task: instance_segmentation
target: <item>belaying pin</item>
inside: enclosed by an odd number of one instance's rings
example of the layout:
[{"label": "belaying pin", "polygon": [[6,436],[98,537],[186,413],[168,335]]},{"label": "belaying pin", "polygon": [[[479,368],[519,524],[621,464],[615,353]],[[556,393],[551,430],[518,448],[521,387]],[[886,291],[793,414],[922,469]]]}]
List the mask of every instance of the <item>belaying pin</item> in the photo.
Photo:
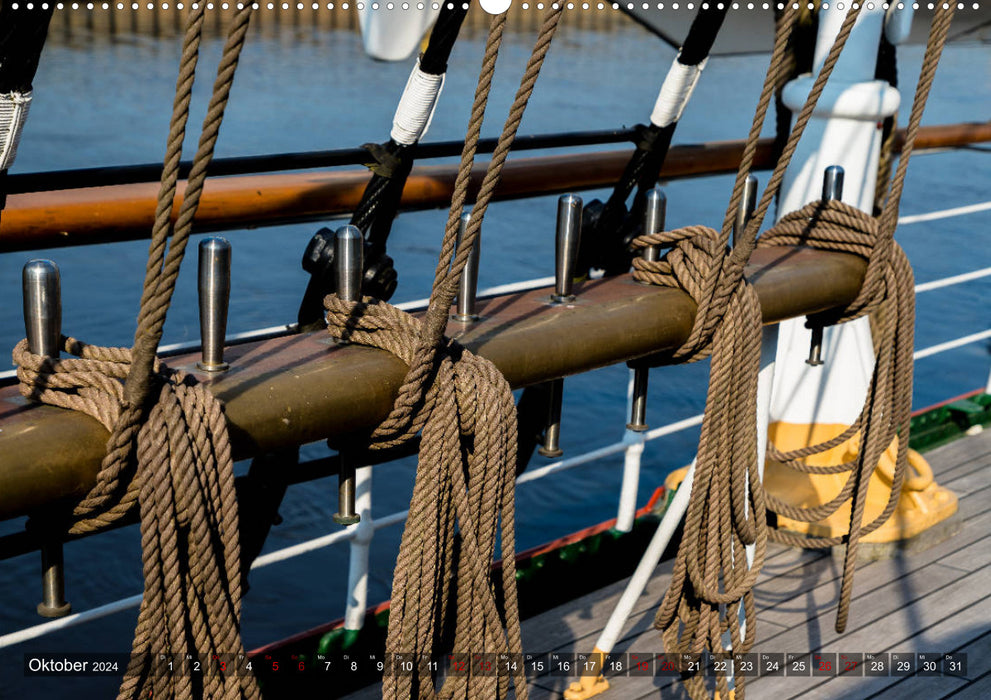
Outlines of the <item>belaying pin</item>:
[{"label": "belaying pin", "polygon": [[748,174],[744,182],[743,191],[733,228],[733,232],[732,243],[735,244],[737,237],[743,234],[755,210],[757,201],[758,179],[753,173]]},{"label": "belaying pin", "polygon": [[[457,309],[454,319],[463,323],[469,323],[478,319],[475,312],[480,249],[480,239],[476,237],[467,262],[461,273],[457,298]],[[456,246],[456,253],[460,248],[470,220],[470,212],[461,214],[460,224]]]},{"label": "belaying pin", "polygon": [[[646,422],[646,404],[649,375],[649,368],[638,366],[634,368],[633,393],[631,407],[631,417],[627,427],[631,431],[642,432],[648,429]],[[644,235],[650,235],[663,231],[665,226],[666,208],[666,198],[661,188],[655,187],[646,194],[646,205],[644,213],[643,230]],[[642,258],[646,261],[655,261],[659,259],[660,251],[659,246],[649,246],[642,251]]]},{"label": "belaying pin", "polygon": [[[826,168],[824,174],[821,200],[825,201],[838,200],[842,198],[844,175],[844,171],[841,166],[833,165]],[[823,364],[822,356],[823,334],[823,328],[820,324],[811,328],[811,339],[810,352],[806,364],[813,366],[819,366]]]},{"label": "belaying pin", "polygon": [[[22,273],[23,311],[28,348],[32,353],[57,359],[60,355],[61,331],[60,275],[57,265],[50,260],[36,259],[28,262],[24,267]],[[50,538],[43,541],[41,548],[42,584],[42,602],[38,604],[37,611],[41,616],[52,618],[62,617],[70,613],[71,605],[65,601],[64,586],[63,546],[60,540]]]},{"label": "belaying pin", "polygon": [[[335,238],[334,261],[335,266],[336,292],[340,299],[352,302],[361,300],[364,243],[360,229],[352,225],[347,225],[337,230]],[[338,476],[338,511],[333,517],[334,522],[341,525],[352,525],[360,522],[360,517],[355,508],[355,465],[342,451]]]},{"label": "belaying pin", "polygon": [[229,366],[223,359],[231,283],[231,245],[224,237],[212,236],[201,240],[198,247],[198,276],[199,316],[201,332],[202,351],[201,360],[196,364],[199,369],[206,372],[221,372],[227,370]]},{"label": "belaying pin", "polygon": [[835,165],[825,168],[824,175],[822,193],[822,199],[828,201],[842,199],[844,179],[844,170],[841,166]]},{"label": "belaying pin", "polygon": [[[578,250],[580,242],[582,214],[582,200],[578,195],[566,194],[560,197],[558,201],[555,248],[555,291],[550,298],[555,303],[566,303],[574,301],[573,286]],[[542,446],[538,448],[538,453],[546,457],[558,457],[564,453],[560,448],[560,429],[563,393],[563,379],[556,379],[549,382],[548,417]]]},{"label": "belaying pin", "polygon": [[[666,215],[666,197],[662,189],[654,186],[646,195],[643,226],[643,234],[648,235],[661,232],[664,228]],[[646,246],[641,255],[644,261],[657,261],[660,257],[660,246]]]},{"label": "belaying pin", "polygon": [[549,382],[548,415],[547,425],[544,435],[543,445],[538,448],[538,453],[543,456],[552,458],[560,456],[564,453],[560,448],[560,430],[564,380],[559,378]]},{"label": "belaying pin", "polygon": [[348,225],[338,229],[335,238],[335,280],[337,297],[345,301],[360,301],[362,283],[364,246],[362,232],[357,226]]},{"label": "belaying pin", "polygon": [[557,303],[565,303],[574,301],[573,284],[581,233],[582,211],[582,200],[578,195],[566,194],[559,197],[556,230],[556,241],[555,292],[552,296],[552,300]]}]

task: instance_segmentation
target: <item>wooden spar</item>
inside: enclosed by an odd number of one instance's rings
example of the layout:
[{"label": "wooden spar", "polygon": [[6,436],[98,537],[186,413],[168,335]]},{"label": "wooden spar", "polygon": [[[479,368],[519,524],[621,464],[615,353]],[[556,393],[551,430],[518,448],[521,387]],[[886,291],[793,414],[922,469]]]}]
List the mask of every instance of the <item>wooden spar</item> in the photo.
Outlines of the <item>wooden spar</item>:
[{"label": "wooden spar", "polygon": [[[387,416],[406,370],[402,362],[387,352],[358,346],[338,346],[324,333],[310,333],[233,346],[224,354],[231,371],[211,377],[196,371],[196,356],[169,358],[168,363],[197,375],[224,401],[235,458],[239,459],[370,428]],[[566,306],[550,305],[550,288],[479,302],[480,320],[467,328],[454,321],[447,331],[467,347],[492,361],[515,388],[622,362],[676,347],[690,334],[696,304],[681,290],[636,284],[626,275],[584,283],[576,290],[578,301]],[[27,402],[13,386],[0,389],[0,520],[23,515],[65,499],[78,499],[91,488],[106,446],[107,432],[97,421],[81,413]],[[866,264],[856,256],[797,248],[781,247],[756,250],[747,272],[761,300],[765,324],[850,303],[859,291]]]},{"label": "wooden spar", "polygon": [[[5,252],[148,238],[151,230],[158,189],[158,183],[135,184],[10,195],[0,221],[0,252]],[[369,176],[367,170],[346,170],[333,172],[240,176],[208,180],[196,220],[197,232],[246,228],[347,216],[357,206]],[[503,200],[610,186],[619,178],[630,155],[628,149],[600,152],[512,159],[506,164],[496,198]],[[668,155],[660,178],[670,179],[735,172],[743,150],[742,140],[672,147]],[[446,207],[450,202],[457,165],[415,166],[405,188],[401,206],[406,211]],[[946,148],[991,140],[991,122],[922,127],[916,142],[916,149]],[[772,168],[774,155],[771,139],[760,140],[755,161],[756,169]],[[478,191],[487,162],[475,163],[470,198]],[[181,200],[177,197],[173,214],[177,216]],[[903,132],[895,146],[900,151]]]}]

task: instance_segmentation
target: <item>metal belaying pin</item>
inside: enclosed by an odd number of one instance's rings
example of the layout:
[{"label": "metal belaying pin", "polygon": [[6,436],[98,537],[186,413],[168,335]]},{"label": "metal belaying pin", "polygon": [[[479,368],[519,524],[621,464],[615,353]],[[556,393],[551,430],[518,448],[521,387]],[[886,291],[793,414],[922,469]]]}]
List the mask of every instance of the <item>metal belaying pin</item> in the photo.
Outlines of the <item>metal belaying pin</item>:
[{"label": "metal belaying pin", "polygon": [[[824,174],[821,200],[826,201],[838,200],[842,198],[844,175],[844,169],[836,164],[826,168]],[[805,363],[811,366],[819,366],[823,364],[822,351],[824,330],[822,325],[816,325],[811,328],[811,340],[809,356]]]},{"label": "metal belaying pin", "polygon": [[[558,199],[555,248],[555,290],[551,297],[553,303],[567,303],[574,300],[573,283],[581,232],[582,210],[582,198],[573,194],[565,194]],[[563,393],[563,379],[558,378],[548,383],[548,417],[542,445],[537,452],[544,457],[556,457],[564,454],[560,447],[560,429]]]},{"label": "metal belaying pin", "polygon": [[45,259],[30,260],[24,267],[22,274],[23,302],[23,311],[26,335],[29,349],[32,353],[57,359],[60,354],[61,321],[60,274],[56,263]]},{"label": "metal belaying pin", "polygon": [[805,363],[811,366],[819,366],[823,364],[822,358],[823,328],[820,324],[811,328],[811,340],[809,356]]},{"label": "metal belaying pin", "polygon": [[[480,249],[480,239],[476,237],[466,264],[461,273],[457,298],[457,309],[454,319],[463,323],[468,323],[477,320],[478,316],[475,312]],[[456,252],[460,248],[470,220],[470,212],[461,214],[460,224],[456,246]]]},{"label": "metal belaying pin", "polygon": [[538,454],[547,457],[558,457],[564,453],[560,448],[560,430],[564,379],[555,379],[548,383],[549,394],[548,401],[548,417],[542,446],[538,448]]},{"label": "metal belaying pin", "polygon": [[822,195],[822,199],[828,201],[842,199],[844,179],[844,170],[841,166],[835,165],[827,167],[824,172]]},{"label": "metal belaying pin", "polygon": [[[649,375],[649,369],[641,366],[634,367],[633,392],[631,406],[631,417],[627,427],[630,431],[641,432],[648,430],[646,422],[646,404]],[[643,225],[643,235],[649,235],[663,231],[665,226],[666,208],[666,198],[663,192],[659,187],[654,187],[647,194]],[[649,246],[642,251],[642,258],[646,261],[657,261],[660,254],[659,246]]]},{"label": "metal belaying pin", "polygon": [[[335,238],[334,253],[334,260],[336,284],[336,293],[341,300],[351,302],[360,301],[364,266],[363,261],[364,243],[361,231],[357,226],[347,225],[337,230]],[[334,522],[341,525],[352,525],[361,521],[355,507],[355,465],[342,451],[338,476],[338,511],[333,517]]]},{"label": "metal belaying pin", "polygon": [[345,301],[360,301],[363,271],[364,240],[360,229],[353,225],[347,225],[338,229],[335,236],[335,282],[337,296]]},{"label": "metal belaying pin", "polygon": [[227,370],[229,366],[223,359],[231,283],[231,244],[225,239],[216,235],[201,240],[198,247],[198,278],[199,314],[202,347],[201,358],[196,367],[206,372],[221,372]]},{"label": "metal belaying pin", "polygon": [[[22,274],[23,311],[28,348],[32,353],[52,358],[58,358],[60,354],[61,334],[61,314],[60,277],[57,265],[50,260],[36,259],[25,264]],[[63,546],[60,540],[47,538],[41,544],[42,590],[43,598],[36,608],[41,616],[51,618],[63,617],[71,612],[71,605],[65,601],[64,584]]]},{"label": "metal belaying pin", "polygon": [[[643,234],[648,235],[660,232],[664,230],[666,214],[666,197],[662,189],[658,187],[654,187],[646,194],[643,225]],[[660,246],[655,245],[644,248],[641,254],[642,259],[646,261],[657,261],[660,257]],[[648,281],[643,284],[650,284]]]},{"label": "metal belaying pin", "polygon": [[735,244],[738,236],[743,234],[755,210],[757,201],[758,179],[753,173],[747,175],[743,187],[743,193],[739,205],[734,223],[732,243]]},{"label": "metal belaying pin", "polygon": [[556,232],[556,241],[555,292],[552,296],[552,300],[557,303],[566,303],[574,300],[573,284],[581,233],[582,211],[582,200],[578,195],[567,194],[561,196],[558,201]]}]

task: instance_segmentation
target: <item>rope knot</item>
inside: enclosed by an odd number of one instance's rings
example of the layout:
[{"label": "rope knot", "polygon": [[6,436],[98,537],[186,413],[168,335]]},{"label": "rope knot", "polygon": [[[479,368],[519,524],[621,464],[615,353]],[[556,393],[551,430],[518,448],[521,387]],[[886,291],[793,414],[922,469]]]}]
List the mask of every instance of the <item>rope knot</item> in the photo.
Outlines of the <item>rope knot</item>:
[{"label": "rope knot", "polygon": [[[74,508],[67,526],[70,533],[98,532],[125,517],[140,503],[146,578],[144,596],[133,650],[135,659],[125,689],[145,682],[151,673],[150,659],[157,654],[229,653],[243,648],[239,636],[241,573],[238,534],[238,518],[230,444],[221,402],[191,375],[169,367],[156,358],[151,364],[150,405],[132,405],[124,387],[134,361],[129,348],[93,346],[63,335],[60,348],[69,357],[51,358],[31,353],[24,339],[12,351],[22,394],[33,400],[84,413],[99,421],[111,434],[95,486]],[[203,692],[210,697],[255,695],[254,680],[230,674],[205,681]],[[191,622],[179,636],[170,633],[171,618],[180,610]]]},{"label": "rope knot", "polygon": [[857,297],[845,307],[819,313],[809,319],[809,325],[832,325],[864,316],[877,309],[892,293],[895,280],[892,274],[896,258],[905,256],[893,238],[893,231],[887,232],[881,220],[851,205],[838,200],[816,200],[782,217],[776,225],[766,231],[757,241],[758,247],[781,246],[806,246],[821,250],[854,254],[866,260],[868,264],[864,280]]},{"label": "rope knot", "polygon": [[[729,298],[747,294],[749,288],[743,275],[743,265],[735,264],[723,236],[711,227],[695,225],[657,233],[638,236],[633,242],[633,248],[640,250],[655,246],[668,249],[659,260],[649,261],[638,255],[633,262],[633,277],[639,282],[680,289],[690,295],[698,307],[692,330],[687,340],[672,356],[673,360],[693,362],[711,356],[714,337],[730,309]],[[751,306],[757,301],[751,289],[750,294],[754,296]]]},{"label": "rope knot", "polygon": [[[495,366],[444,335],[434,344],[428,325],[440,312],[440,304],[422,320],[371,297],[351,303],[331,294],[324,299],[329,332],[354,343],[389,351],[410,367],[389,415],[370,435],[371,450],[398,446],[422,432],[416,480],[393,583],[393,600],[387,650],[430,654],[435,630],[453,622],[458,630],[454,651],[462,653],[481,648],[516,654],[521,645],[515,615],[515,573],[511,563],[503,567],[503,594],[512,607],[501,610],[496,601],[490,570],[498,540],[504,564],[513,560],[513,496],[517,442],[516,411],[510,386]],[[416,697],[413,687],[425,692],[434,683],[428,672],[415,677],[399,679],[398,697]],[[495,685],[482,694],[486,697],[497,697]],[[451,686],[466,683],[466,678],[450,679]]]}]

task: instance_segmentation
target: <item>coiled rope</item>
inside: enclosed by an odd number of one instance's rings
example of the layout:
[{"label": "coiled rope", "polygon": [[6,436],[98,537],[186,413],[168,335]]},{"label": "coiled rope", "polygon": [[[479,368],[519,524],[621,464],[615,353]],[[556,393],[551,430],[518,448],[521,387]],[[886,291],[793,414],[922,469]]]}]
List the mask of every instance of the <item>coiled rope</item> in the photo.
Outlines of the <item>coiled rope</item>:
[{"label": "coiled rope", "polygon": [[[468,259],[560,19],[562,4],[548,10],[478,195],[462,243],[455,248],[458,229],[507,14],[492,19],[428,309],[421,321],[381,301],[366,297],[362,302],[346,302],[333,295],[325,298],[330,334],[392,352],[410,367],[388,418],[371,433],[371,449],[382,449],[404,443],[422,431],[419,461],[412,498],[394,575],[386,651],[432,658],[447,625],[454,624],[453,653],[522,653],[515,575],[514,502],[517,431],[515,408],[509,384],[489,361],[474,355],[443,335],[461,272]],[[506,698],[511,680],[517,698],[529,696],[522,666],[510,676],[460,675],[449,675],[438,691],[430,667],[421,663],[414,675],[387,675],[383,682],[383,698]],[[500,613],[490,576],[497,539],[501,547],[503,609]]]},{"label": "coiled rope", "polygon": [[[841,538],[808,539],[772,530],[770,538],[804,546],[848,545],[836,629],[843,631],[848,613],[857,543],[861,535],[883,523],[893,511],[906,469],[912,369],[913,281],[906,257],[893,239],[898,206],[913,142],[953,11],[938,11],[932,26],[902,157],[880,221],[839,202],[815,202],[787,216],[760,238],[759,245],[805,245],[859,254],[868,259],[868,270],[858,298],[845,309],[818,315],[810,323],[837,323],[879,310],[882,318],[876,366],[861,419],[844,434],[826,443],[783,455],[769,446],[768,453],[800,468],[799,458],[837,445],[861,431],[860,462],[841,466],[854,472],[840,496],[818,509],[794,509],[764,493],[757,474],[756,397],[760,350],[761,314],[756,297],[743,276],[743,267],[757,243],[757,233],[800,138],[861,10],[857,4],[849,11],[794,126],[752,220],[727,253],[733,221],[770,99],[786,65],[780,61],[796,17],[795,6],[787,8],[776,32],[774,50],[721,233],[700,225],[636,238],[635,247],[673,246],[660,261],[634,260],[634,277],[641,281],[684,289],[699,305],[690,339],[671,356],[673,361],[694,361],[711,355],[710,383],[685,527],[668,591],[654,620],[668,653],[722,652],[726,633],[733,652],[746,653],[757,636],[752,589],[763,563],[767,542],[766,508],[800,519],[816,520],[853,498],[850,534]],[[889,505],[876,521],[862,528],[867,481],[880,455],[897,435],[899,452]],[[682,675],[691,698],[710,697],[700,673]],[[726,697],[729,690],[725,675],[716,679],[716,691]],[[744,698],[744,677],[735,676],[735,697]],[[752,564],[741,554],[744,545],[755,545]],[[746,636],[741,640],[739,611],[742,605]]]},{"label": "coiled rope", "polygon": [[232,20],[179,215],[174,225],[171,219],[206,6],[201,3],[192,7],[188,21],[133,349],[92,346],[64,337],[62,349],[75,357],[62,359],[43,358],[29,352],[23,339],[13,350],[23,395],[97,418],[111,433],[96,484],[72,512],[69,533],[94,532],[112,524],[140,505],[145,586],[129,664],[118,698],[177,697],[261,698],[254,676],[239,672],[232,663],[199,676],[165,673],[154,667],[158,661],[245,654],[240,636],[241,576],[237,509],[230,445],[221,403],[191,377],[168,368],[155,356],[219,131],[251,15],[252,4],[242,5]]},{"label": "coiled rope", "polygon": [[[846,535],[828,538],[809,538],[783,530],[772,530],[773,540],[802,547],[826,547],[847,543],[836,627],[842,633],[848,620],[857,548],[860,538],[881,526],[895,511],[907,470],[912,387],[915,311],[914,278],[908,259],[894,237],[907,169],[926,104],[956,6],[948,5],[948,9],[938,8],[934,14],[907,128],[905,142],[893,180],[884,187],[887,196],[878,219],[839,201],[814,202],[784,217],[758,240],[758,246],[799,245],[859,255],[869,263],[858,297],[846,308],[829,311],[810,318],[807,325],[820,326],[844,322],[872,314],[875,355],[875,363],[865,403],[857,420],[841,434],[826,442],[783,453],[768,443],[768,456],[804,473],[851,473],[840,493],[828,503],[812,508],[796,508],[768,494],[769,507],[780,515],[805,522],[823,520],[852,499],[850,532]],[[895,465],[889,498],[883,511],[867,525],[863,521],[869,479],[884,452],[895,442]],[[849,462],[828,467],[815,467],[801,460],[840,445],[859,434],[858,456]]]}]

